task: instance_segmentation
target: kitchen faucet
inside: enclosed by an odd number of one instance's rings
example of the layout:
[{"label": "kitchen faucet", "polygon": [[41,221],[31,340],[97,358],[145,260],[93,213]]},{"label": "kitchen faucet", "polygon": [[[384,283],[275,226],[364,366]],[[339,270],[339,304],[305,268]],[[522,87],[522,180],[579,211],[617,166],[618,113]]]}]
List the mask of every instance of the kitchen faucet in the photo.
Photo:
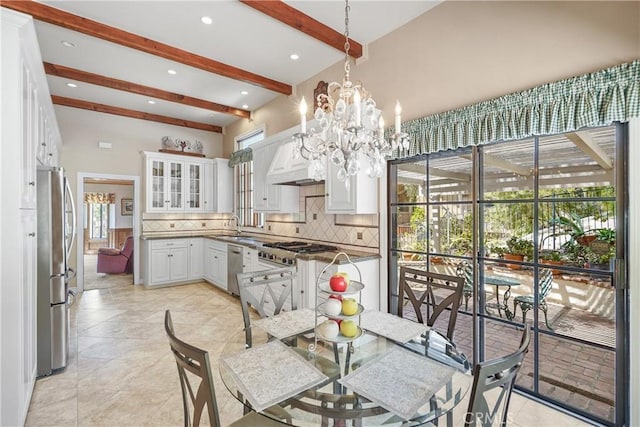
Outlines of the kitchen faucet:
[{"label": "kitchen faucet", "polygon": [[229,219],[229,223],[230,225],[230,221],[235,218],[236,222],[236,235],[240,235],[241,232],[240,227],[240,219],[237,215],[233,214]]}]

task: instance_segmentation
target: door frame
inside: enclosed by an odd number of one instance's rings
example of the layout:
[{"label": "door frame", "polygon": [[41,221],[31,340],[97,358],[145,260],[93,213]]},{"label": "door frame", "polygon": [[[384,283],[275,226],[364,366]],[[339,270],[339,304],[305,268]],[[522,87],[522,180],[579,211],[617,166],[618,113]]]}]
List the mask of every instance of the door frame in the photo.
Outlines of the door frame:
[{"label": "door frame", "polygon": [[[134,193],[133,227],[134,245],[134,267],[133,271],[134,285],[140,284],[140,239],[141,229],[140,192],[140,177],[133,175],[107,174],[101,173],[78,172],[77,177],[77,192],[76,196],[77,216],[76,220],[79,224],[79,219],[83,218],[84,212],[84,181],[88,178],[97,178],[111,180],[126,180],[133,181]],[[84,292],[84,239],[76,235],[77,246],[76,250],[77,256],[77,272],[76,283],[78,292]],[[82,229],[78,226],[78,230]]]}]

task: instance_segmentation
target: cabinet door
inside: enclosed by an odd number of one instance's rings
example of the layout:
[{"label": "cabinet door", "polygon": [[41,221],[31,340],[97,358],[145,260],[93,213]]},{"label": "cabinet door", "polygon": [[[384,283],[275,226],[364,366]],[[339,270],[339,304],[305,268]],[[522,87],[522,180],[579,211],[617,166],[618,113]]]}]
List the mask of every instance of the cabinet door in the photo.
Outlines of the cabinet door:
[{"label": "cabinet door", "polygon": [[337,174],[338,168],[330,162],[327,162],[328,166],[327,177],[325,184],[325,188],[326,192],[325,197],[326,212],[330,213],[341,212],[351,212],[356,210],[356,188],[354,177],[347,177],[348,185],[338,180]]},{"label": "cabinet door", "polygon": [[150,280],[152,284],[169,282],[171,279],[171,266],[169,254],[172,252],[168,249],[155,249],[151,251],[150,260]]},{"label": "cabinet door", "polygon": [[167,181],[166,174],[166,162],[163,160],[149,157],[147,160],[146,165],[147,169],[146,186],[147,212],[160,211],[165,211],[167,208],[168,200],[166,197],[166,185]]},{"label": "cabinet door", "polygon": [[26,209],[34,209],[36,206],[36,181],[35,177],[36,171],[36,141],[37,135],[33,135],[37,130],[38,123],[34,121],[34,106],[36,90],[33,86],[30,73],[26,66],[26,64],[22,63],[22,123],[20,176],[21,190],[21,203],[20,207]]},{"label": "cabinet door", "polygon": [[268,146],[255,149],[253,155],[254,160],[253,164],[254,170],[254,208],[259,211],[264,211],[268,210],[268,186],[266,180],[270,161],[272,157],[273,151],[269,151],[269,146]]},{"label": "cabinet door", "polygon": [[204,172],[204,163],[187,162],[185,165],[186,172],[185,189],[185,195],[186,201],[185,210],[190,211],[200,211],[204,210],[204,193],[203,193],[205,173]]},{"label": "cabinet door", "polygon": [[216,272],[216,283],[222,288],[226,290],[228,289],[227,282],[227,252],[218,252],[217,255],[218,264]]},{"label": "cabinet door", "polygon": [[327,162],[328,166],[327,178],[325,182],[325,213],[361,214],[374,214],[378,212],[377,198],[378,188],[378,178],[369,178],[362,170],[358,175],[347,177],[348,185],[338,180],[337,174],[338,168],[330,162]]},{"label": "cabinet door", "polygon": [[206,212],[217,212],[216,199],[216,191],[217,183],[215,177],[215,164],[210,162],[205,162],[203,166],[204,172],[203,189],[202,187],[203,197],[203,210]]},{"label": "cabinet door", "polygon": [[185,205],[184,200],[185,176],[185,163],[178,161],[167,161],[168,183],[167,181],[168,199],[168,210],[173,211],[179,211],[184,210]]},{"label": "cabinet door", "polygon": [[170,264],[170,279],[175,282],[179,281],[188,280],[188,250],[187,246],[182,248],[175,248],[171,249],[169,254]]},{"label": "cabinet door", "polygon": [[204,278],[210,282],[214,281],[216,265],[215,259],[216,255],[216,251],[212,248],[207,246],[205,249],[204,254],[203,263],[204,261]]},{"label": "cabinet door", "polygon": [[189,244],[189,254],[188,258],[189,268],[189,279],[197,279],[202,278],[204,273],[203,268],[204,264],[203,263],[204,258],[203,249],[203,238],[191,238]]},{"label": "cabinet door", "polygon": [[35,210],[21,210],[21,223],[22,247],[21,265],[22,303],[22,358],[23,364],[22,368],[23,380],[23,396],[29,396],[35,381],[37,368],[36,364],[37,360],[36,355],[36,315],[35,311],[36,303],[36,267],[35,263],[37,255],[37,244],[36,240],[37,220]]}]

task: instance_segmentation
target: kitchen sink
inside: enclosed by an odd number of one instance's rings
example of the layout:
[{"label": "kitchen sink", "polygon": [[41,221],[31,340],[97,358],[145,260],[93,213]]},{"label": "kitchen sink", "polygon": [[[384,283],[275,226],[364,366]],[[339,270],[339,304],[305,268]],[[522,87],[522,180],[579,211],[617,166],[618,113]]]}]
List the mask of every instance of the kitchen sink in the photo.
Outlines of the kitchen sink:
[{"label": "kitchen sink", "polygon": [[237,242],[240,243],[251,244],[255,244],[257,241],[253,238],[246,236],[220,236],[219,238],[224,240]]}]

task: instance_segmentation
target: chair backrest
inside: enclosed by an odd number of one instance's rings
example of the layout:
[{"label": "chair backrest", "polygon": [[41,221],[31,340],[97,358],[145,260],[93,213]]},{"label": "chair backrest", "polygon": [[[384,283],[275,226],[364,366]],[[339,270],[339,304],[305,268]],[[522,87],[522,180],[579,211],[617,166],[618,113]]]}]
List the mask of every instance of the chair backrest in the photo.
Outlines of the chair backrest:
[{"label": "chair backrest", "polygon": [[125,242],[121,251],[121,254],[128,258],[130,258],[134,248],[134,243],[133,236],[128,236],[125,241]]},{"label": "chair backrest", "polygon": [[262,319],[277,314],[284,310],[297,310],[297,304],[295,295],[296,287],[296,267],[287,267],[274,269],[243,273],[237,273],[236,277],[238,285],[246,335],[246,346],[251,347],[251,335],[250,331],[251,321],[249,306],[253,307]]},{"label": "chair backrest", "polygon": [[551,269],[546,268],[541,270],[540,269],[538,282],[539,284],[539,301],[543,301],[552,289],[553,279],[553,274]]},{"label": "chair backrest", "polygon": [[[165,311],[165,331],[169,339],[170,347],[176,361],[182,392],[184,413],[185,427],[199,426],[205,404],[207,408],[210,425],[214,427],[221,426],[219,417],[209,356],[208,352],[186,343],[175,336],[170,310]],[[195,378],[188,376],[187,371],[201,379],[194,394]],[[190,415],[190,408],[193,408],[193,420]]]},{"label": "chair backrest", "polygon": [[[465,418],[465,426],[477,426],[488,427],[493,425],[498,419],[501,426],[506,426],[510,399],[517,375],[521,367],[530,342],[530,335],[529,326],[525,323],[519,348],[512,354],[479,363],[474,367],[473,374],[474,379],[467,411]],[[498,393],[486,393],[499,387],[503,388]]]},{"label": "chair backrest", "polygon": [[461,277],[465,280],[465,285],[471,287],[473,282],[473,268],[471,264],[467,261],[462,261],[456,265],[456,276]]},{"label": "chair backrest", "polygon": [[412,306],[419,322],[425,323],[422,310],[426,308],[427,326],[433,326],[439,315],[449,308],[449,318],[446,336],[453,341],[453,336],[464,283],[464,278],[447,275],[401,266],[400,273],[398,300],[398,316],[403,317],[405,296]]}]

